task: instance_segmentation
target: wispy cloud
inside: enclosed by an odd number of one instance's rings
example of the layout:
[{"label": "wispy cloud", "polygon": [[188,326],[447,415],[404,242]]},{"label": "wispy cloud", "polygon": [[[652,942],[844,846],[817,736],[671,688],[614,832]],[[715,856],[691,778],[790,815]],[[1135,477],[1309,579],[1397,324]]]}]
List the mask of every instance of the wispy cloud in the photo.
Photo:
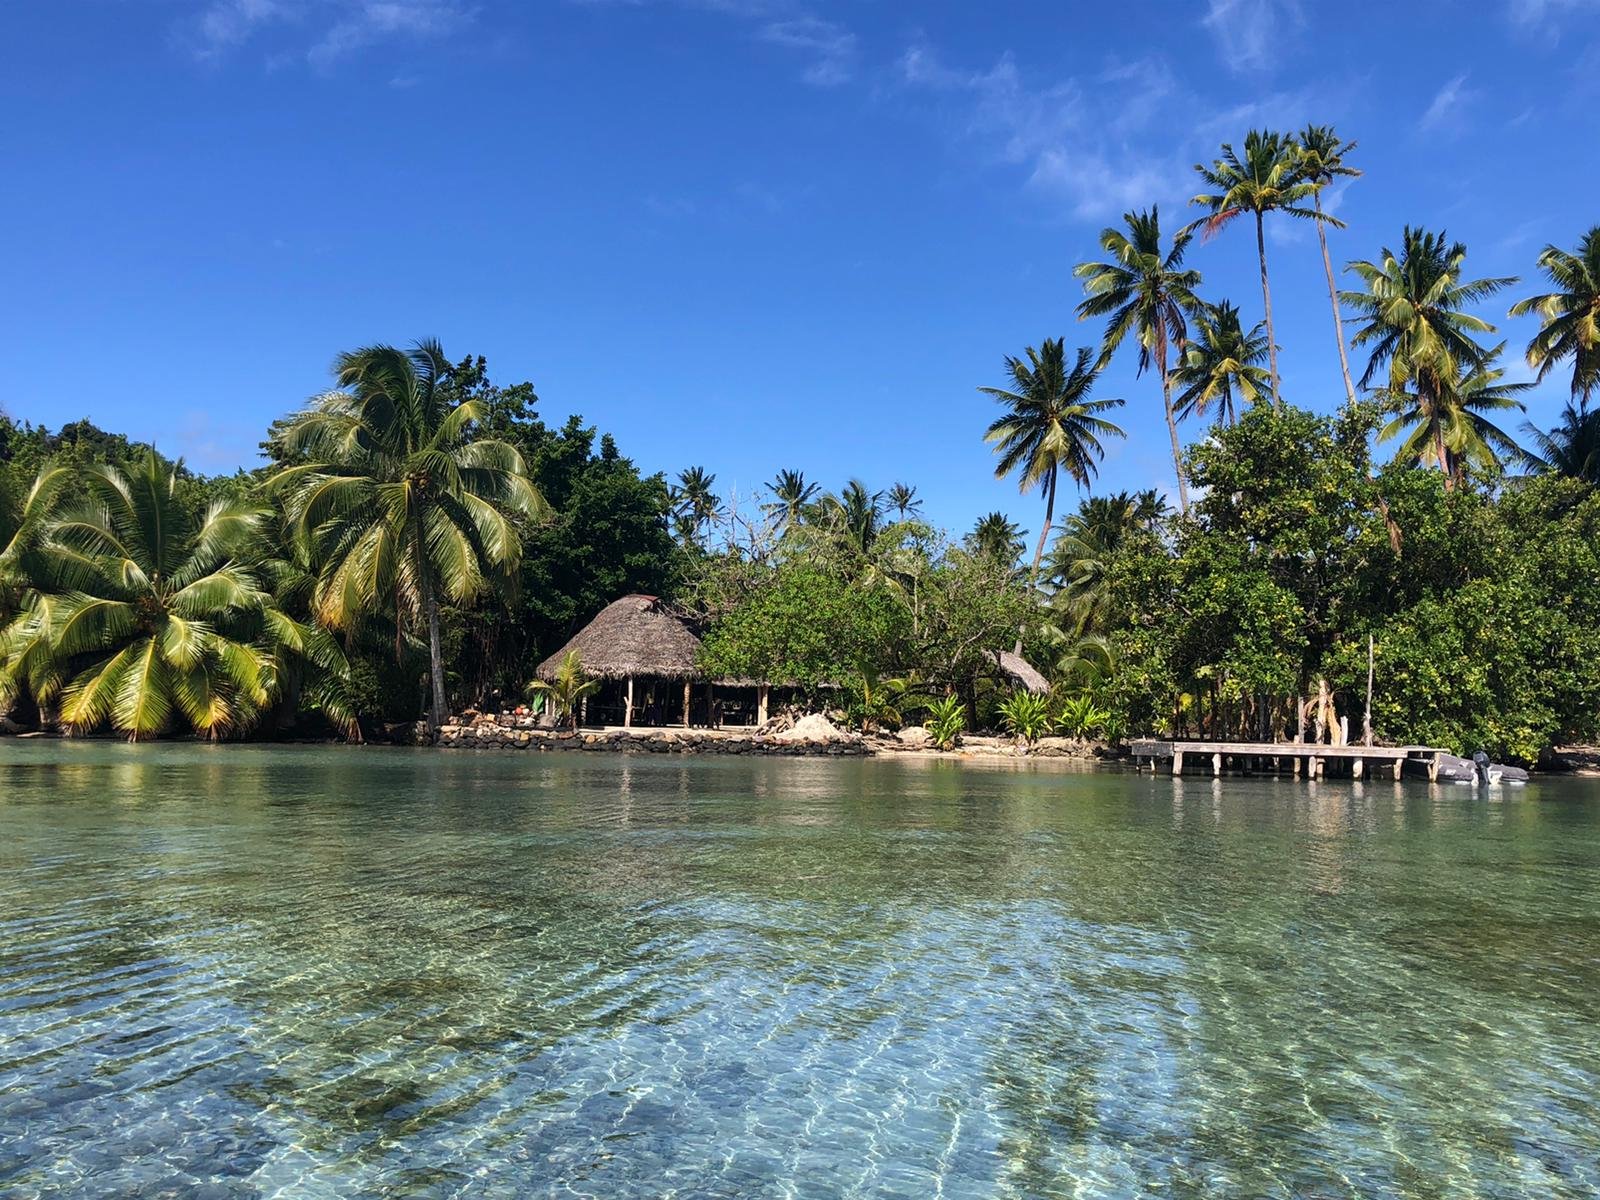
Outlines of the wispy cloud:
[{"label": "wispy cloud", "polygon": [[928,44],[913,45],[898,62],[903,86],[947,96],[953,104],[951,116],[963,136],[993,160],[1025,168],[1029,186],[1065,205],[1070,216],[1093,221],[1157,201],[1167,206],[1181,204],[1192,190],[1190,169],[1197,157],[1213,153],[1218,141],[1237,138],[1253,124],[1293,124],[1309,106],[1300,94],[1273,94],[1243,106],[1208,111],[1199,98],[1181,88],[1162,58],[1114,61],[1095,71],[1049,83],[1030,82],[1009,55],[982,72],[954,69]]},{"label": "wispy cloud", "polygon": [[1518,26],[1529,27],[1541,25],[1550,20],[1558,20],[1565,15],[1590,10],[1600,9],[1600,0],[1507,0],[1507,13],[1511,21]]},{"label": "wispy cloud", "polygon": [[178,39],[201,61],[219,61],[273,30],[292,30],[303,46],[291,56],[278,49],[271,57],[276,64],[295,56],[324,69],[357,50],[394,38],[420,39],[448,34],[472,21],[473,13],[464,0],[211,0],[177,26]]},{"label": "wispy cloud", "polygon": [[1232,72],[1254,71],[1270,66],[1286,40],[1304,25],[1304,17],[1300,0],[1207,0],[1207,9],[1201,23],[1211,33],[1223,64]]},{"label": "wispy cloud", "polygon": [[1464,73],[1456,76],[1445,83],[1436,94],[1418,121],[1418,129],[1422,132],[1437,132],[1456,127],[1460,122],[1464,108],[1472,99],[1474,94],[1467,86],[1468,75]]},{"label": "wispy cloud", "polygon": [[758,40],[799,53],[809,61],[801,76],[806,82],[825,88],[849,82],[857,73],[858,37],[845,26],[819,15],[799,0],[571,0],[585,7],[641,8],[658,4],[716,14],[750,24]]}]

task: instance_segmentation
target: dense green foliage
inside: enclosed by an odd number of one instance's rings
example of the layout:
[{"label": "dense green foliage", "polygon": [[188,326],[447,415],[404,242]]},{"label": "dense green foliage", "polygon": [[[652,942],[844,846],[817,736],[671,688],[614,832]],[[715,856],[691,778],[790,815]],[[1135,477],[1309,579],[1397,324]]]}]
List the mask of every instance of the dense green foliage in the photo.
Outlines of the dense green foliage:
[{"label": "dense green foliage", "polygon": [[[1098,348],[1051,337],[1003,361],[1004,386],[978,389],[1002,409],[985,431],[998,473],[1045,501],[1029,564],[1023,527],[993,511],[957,541],[926,525],[915,485],[851,479],[832,492],[790,467],[743,507],[704,465],[648,477],[581,417],[547,427],[532,383],[494,384],[482,357],[451,362],[436,344],[367,347],[338,357],[332,390],[267,431],[262,468],[209,479],[83,420],[52,431],[0,419],[0,716],[127,735],[373,732],[467,706],[516,703],[540,664],[608,603],[630,592],[661,597],[704,635],[701,668],[714,679],[771,681],[870,730],[923,719],[938,744],[1002,725],[1027,742],[1050,730],[1114,741],[1126,733],[1331,739],[1364,735],[1532,760],[1555,743],[1600,737],[1600,481],[1600,226],[1536,259],[1548,289],[1514,303],[1508,315],[1538,320],[1525,360],[1539,379],[1570,366],[1570,401],[1554,429],[1509,428],[1530,383],[1509,378],[1486,306],[1517,281],[1470,276],[1465,245],[1422,226],[1345,271],[1355,286],[1337,289],[1323,189],[1358,176],[1352,143],[1316,124],[1294,135],[1256,130],[1198,170],[1205,217],[1167,237],[1153,206],[1100,233],[1101,260],[1079,264],[1079,319],[1098,323]],[[1345,396],[1333,416],[1298,407],[1280,389],[1264,226],[1271,214],[1314,222],[1328,286]],[[1087,497],[1057,525],[1061,475],[1088,491],[1123,401],[1098,395],[1099,372],[1123,352],[1157,378],[1173,455],[1177,510],[1155,491]],[[1263,319],[1205,291],[1187,255],[1239,216],[1252,217]],[[533,694],[563,712],[586,684],[573,663],[564,680]],[[1006,656],[1015,649],[1050,678],[1053,696],[1015,689],[1036,680]],[[1207,423],[1185,450],[1179,422]],[[1368,355],[1357,382],[1347,349]]]}]

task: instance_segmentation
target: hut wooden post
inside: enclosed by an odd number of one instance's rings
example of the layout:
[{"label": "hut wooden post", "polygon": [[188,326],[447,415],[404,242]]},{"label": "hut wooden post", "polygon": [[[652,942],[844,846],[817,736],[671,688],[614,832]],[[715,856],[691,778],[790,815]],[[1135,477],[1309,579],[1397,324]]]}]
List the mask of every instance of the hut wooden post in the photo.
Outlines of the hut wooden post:
[{"label": "hut wooden post", "polygon": [[626,697],[623,725],[626,729],[631,727],[634,704],[634,676],[630,674],[626,680]]},{"label": "hut wooden post", "polygon": [[770,690],[769,685],[763,683],[758,686],[757,715],[758,724],[764,725],[769,720],[769,708]]},{"label": "hut wooden post", "polygon": [[689,729],[691,722],[692,680],[686,679],[684,683],[683,704],[683,726]]},{"label": "hut wooden post", "polygon": [[714,683],[708,680],[706,693],[707,707],[707,720],[706,724],[708,729],[717,727],[714,702]]}]

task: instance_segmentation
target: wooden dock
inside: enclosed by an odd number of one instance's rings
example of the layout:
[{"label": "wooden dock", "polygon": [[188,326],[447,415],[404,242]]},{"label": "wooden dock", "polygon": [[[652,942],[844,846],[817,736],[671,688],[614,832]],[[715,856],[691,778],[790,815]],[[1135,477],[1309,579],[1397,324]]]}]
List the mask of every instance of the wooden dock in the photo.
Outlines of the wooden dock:
[{"label": "wooden dock", "polygon": [[1146,764],[1158,771],[1165,762],[1174,776],[1182,775],[1187,767],[1210,768],[1211,775],[1220,776],[1226,771],[1244,774],[1275,774],[1314,779],[1325,777],[1331,764],[1336,774],[1355,779],[1378,776],[1378,772],[1387,771],[1389,778],[1400,779],[1407,761],[1424,764],[1429,779],[1436,779],[1441,756],[1449,752],[1434,747],[1342,745],[1293,742],[1267,742],[1259,743],[1136,739],[1130,743],[1131,758],[1141,770]]}]

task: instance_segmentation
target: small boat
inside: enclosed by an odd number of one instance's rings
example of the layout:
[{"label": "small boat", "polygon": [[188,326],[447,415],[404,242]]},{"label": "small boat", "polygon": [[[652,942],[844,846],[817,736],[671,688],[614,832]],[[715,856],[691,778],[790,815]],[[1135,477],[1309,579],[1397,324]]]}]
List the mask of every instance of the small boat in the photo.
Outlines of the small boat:
[{"label": "small boat", "polygon": [[1492,786],[1504,785],[1519,786],[1528,783],[1529,773],[1521,768],[1491,762],[1486,753],[1480,750],[1470,758],[1445,754],[1438,755],[1437,773],[1432,772],[1428,759],[1408,759],[1404,764],[1405,777],[1441,783]]},{"label": "small boat", "polygon": [[1472,762],[1476,771],[1476,782],[1487,786],[1504,785],[1518,786],[1525,785],[1529,779],[1529,772],[1521,768],[1490,762],[1486,753],[1480,750],[1473,755]]}]

